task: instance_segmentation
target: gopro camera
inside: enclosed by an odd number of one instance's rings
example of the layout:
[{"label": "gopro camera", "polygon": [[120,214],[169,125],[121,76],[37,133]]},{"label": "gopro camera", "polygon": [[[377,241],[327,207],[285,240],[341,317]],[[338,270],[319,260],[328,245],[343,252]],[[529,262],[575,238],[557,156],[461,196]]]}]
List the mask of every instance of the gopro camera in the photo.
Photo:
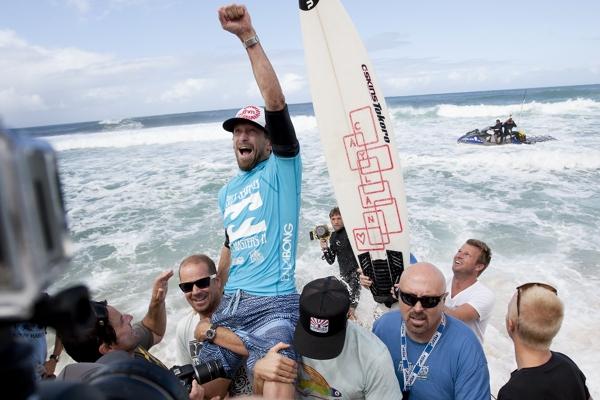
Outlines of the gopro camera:
[{"label": "gopro camera", "polygon": [[66,263],[69,257],[70,242],[58,172],[55,152],[47,142],[4,131],[0,125],[0,320],[25,320],[32,316],[34,303],[40,292],[44,290]]}]

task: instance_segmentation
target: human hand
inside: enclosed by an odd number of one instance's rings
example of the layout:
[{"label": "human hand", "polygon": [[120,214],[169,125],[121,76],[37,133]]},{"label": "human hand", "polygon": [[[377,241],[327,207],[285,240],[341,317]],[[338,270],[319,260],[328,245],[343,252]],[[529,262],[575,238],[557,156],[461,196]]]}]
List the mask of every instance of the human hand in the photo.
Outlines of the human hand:
[{"label": "human hand", "polygon": [[323,248],[323,250],[328,248],[329,246],[328,240],[323,238],[324,239],[320,239],[320,246],[322,250]]},{"label": "human hand", "polygon": [[[205,400],[205,391],[203,387],[194,379],[192,382],[192,388],[189,394],[189,399],[192,400]],[[210,399],[211,400],[220,400],[220,396],[216,396]]]},{"label": "human hand", "polygon": [[42,374],[42,378],[45,379],[51,379],[55,378],[55,370],[58,362],[55,358],[51,358],[44,363],[43,368],[44,372]]},{"label": "human hand", "polygon": [[249,12],[244,5],[231,4],[233,5],[221,7],[218,11],[219,20],[223,29],[237,36],[243,41],[255,35],[255,32],[251,21]]},{"label": "human hand", "polygon": [[152,292],[152,297],[151,301],[155,303],[159,303],[164,301],[168,290],[168,281],[174,274],[172,270],[164,271],[155,279]]},{"label": "human hand", "polygon": [[363,272],[361,268],[358,268],[357,271],[359,274],[360,285],[368,289],[369,288],[371,287],[373,283],[371,279],[365,275],[364,276]]},{"label": "human hand", "polygon": [[278,353],[279,351],[290,347],[290,345],[280,342],[269,350],[265,356],[256,362],[254,370],[255,379],[257,378],[264,381],[272,381],[286,383],[294,383],[297,375],[297,365],[295,361]]}]

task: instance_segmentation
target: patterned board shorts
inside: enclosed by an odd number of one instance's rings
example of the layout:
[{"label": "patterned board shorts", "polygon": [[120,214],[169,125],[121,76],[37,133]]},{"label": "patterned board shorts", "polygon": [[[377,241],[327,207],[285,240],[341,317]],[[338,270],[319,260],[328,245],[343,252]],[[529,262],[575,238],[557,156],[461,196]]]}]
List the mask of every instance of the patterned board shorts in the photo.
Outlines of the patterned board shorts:
[{"label": "patterned board shorts", "polygon": [[[292,344],[299,311],[299,294],[276,296],[254,296],[238,290],[235,294],[225,294],[220,304],[211,319],[213,324],[229,328],[239,336],[249,353],[247,360],[242,356],[214,344],[205,342],[199,354],[200,362],[214,360],[221,362],[227,375],[231,379],[246,360],[249,378],[252,379],[252,374],[255,363],[267,353],[270,348],[279,342]],[[291,347],[280,352],[284,356],[297,360],[298,358],[292,347]]]}]

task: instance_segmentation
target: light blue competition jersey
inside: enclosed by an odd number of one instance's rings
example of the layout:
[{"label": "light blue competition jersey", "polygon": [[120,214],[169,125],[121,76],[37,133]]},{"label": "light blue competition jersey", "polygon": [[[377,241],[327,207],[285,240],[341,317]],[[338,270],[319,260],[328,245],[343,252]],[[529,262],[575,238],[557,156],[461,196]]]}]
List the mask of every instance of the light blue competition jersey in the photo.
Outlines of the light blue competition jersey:
[{"label": "light blue competition jersey", "polygon": [[282,295],[296,293],[295,280],[295,264],[297,244],[301,186],[301,161],[300,154],[287,158],[271,155],[268,159],[260,163],[250,171],[243,171],[219,191],[219,206],[223,215],[224,226],[228,234],[231,252],[231,264],[225,292],[232,293],[240,289],[253,295],[266,296]]}]

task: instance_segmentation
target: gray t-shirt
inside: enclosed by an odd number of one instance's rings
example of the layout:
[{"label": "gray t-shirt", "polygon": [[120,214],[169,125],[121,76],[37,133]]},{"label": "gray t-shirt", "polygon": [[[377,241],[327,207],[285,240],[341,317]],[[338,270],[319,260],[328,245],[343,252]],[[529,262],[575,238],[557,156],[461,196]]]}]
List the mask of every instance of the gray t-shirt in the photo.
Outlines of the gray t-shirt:
[{"label": "gray t-shirt", "polygon": [[302,399],[322,398],[322,393],[328,393],[324,398],[333,398],[346,400],[353,399],[379,400],[384,399],[401,399],[402,395],[394,371],[394,364],[387,348],[374,334],[349,320],[348,323],[343,351],[337,357],[329,360],[318,360],[302,357],[302,361],[298,368],[298,380],[296,386],[297,396]]}]

